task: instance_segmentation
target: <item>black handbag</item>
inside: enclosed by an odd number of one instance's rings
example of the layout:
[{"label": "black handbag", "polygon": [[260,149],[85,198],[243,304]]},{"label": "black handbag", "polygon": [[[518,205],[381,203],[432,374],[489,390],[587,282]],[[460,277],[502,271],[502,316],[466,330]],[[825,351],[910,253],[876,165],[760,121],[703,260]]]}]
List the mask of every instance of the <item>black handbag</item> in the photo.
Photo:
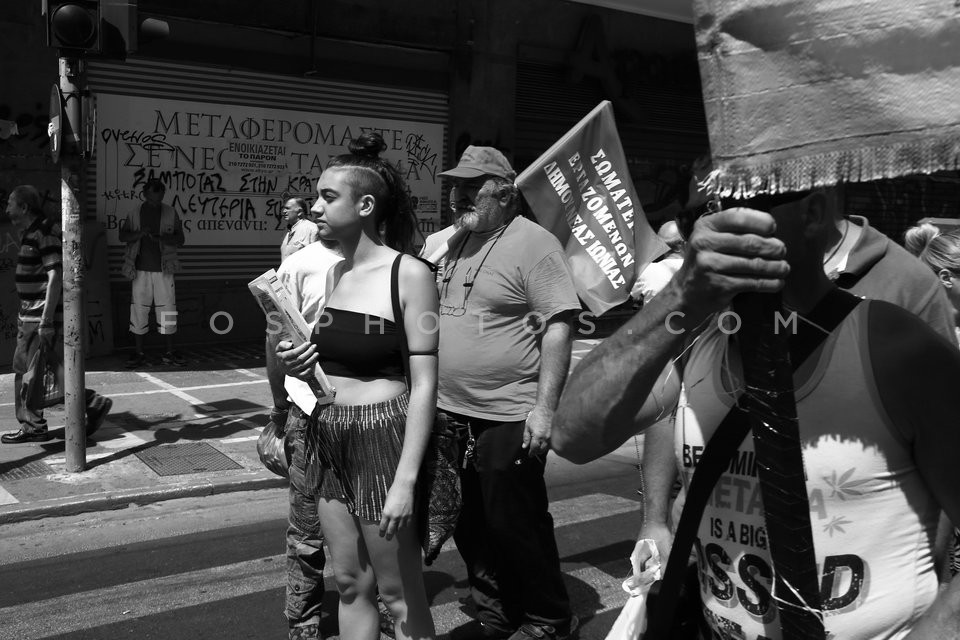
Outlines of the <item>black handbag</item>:
[{"label": "black handbag", "polygon": [[[452,536],[459,516],[462,500],[459,472],[457,465],[459,450],[458,441],[454,432],[444,419],[435,413],[431,435],[418,477],[416,489],[416,519],[421,539],[425,565],[430,565],[439,554],[444,542]],[[401,345],[408,388],[410,387],[409,352],[399,297],[399,272],[400,258],[393,262],[391,277],[391,291],[395,325],[401,338]]]}]

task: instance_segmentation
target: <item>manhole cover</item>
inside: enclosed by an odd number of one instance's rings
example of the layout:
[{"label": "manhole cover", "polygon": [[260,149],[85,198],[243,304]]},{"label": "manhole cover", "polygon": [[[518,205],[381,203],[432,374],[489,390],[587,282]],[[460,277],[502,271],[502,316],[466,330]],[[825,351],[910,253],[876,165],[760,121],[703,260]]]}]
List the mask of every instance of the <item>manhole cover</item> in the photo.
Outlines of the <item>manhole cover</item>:
[{"label": "manhole cover", "polygon": [[45,463],[40,461],[31,461],[23,464],[16,462],[4,463],[0,464],[0,481],[18,480],[43,476],[54,473],[52,469]]},{"label": "manhole cover", "polygon": [[205,443],[182,443],[156,446],[137,452],[135,455],[160,476],[166,476],[225,470],[242,469],[241,465],[209,444]]}]

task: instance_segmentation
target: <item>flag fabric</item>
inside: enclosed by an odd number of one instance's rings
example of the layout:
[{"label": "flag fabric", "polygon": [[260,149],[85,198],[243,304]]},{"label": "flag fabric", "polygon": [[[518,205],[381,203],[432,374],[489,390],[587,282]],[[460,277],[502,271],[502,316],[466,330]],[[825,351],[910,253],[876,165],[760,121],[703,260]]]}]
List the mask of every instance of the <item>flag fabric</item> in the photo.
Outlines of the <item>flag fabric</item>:
[{"label": "flag fabric", "polygon": [[516,182],[540,224],[557,236],[564,247],[579,296],[597,316],[626,301],[638,274],[653,260],[669,249],[651,229],[634,188],[615,122],[611,103],[604,100],[556,143],[518,176]]},{"label": "flag fabric", "polygon": [[960,9],[950,0],[695,0],[695,20],[699,60],[712,153],[723,196],[748,197],[759,192],[789,192],[844,182],[865,181],[958,168],[960,153]]}]

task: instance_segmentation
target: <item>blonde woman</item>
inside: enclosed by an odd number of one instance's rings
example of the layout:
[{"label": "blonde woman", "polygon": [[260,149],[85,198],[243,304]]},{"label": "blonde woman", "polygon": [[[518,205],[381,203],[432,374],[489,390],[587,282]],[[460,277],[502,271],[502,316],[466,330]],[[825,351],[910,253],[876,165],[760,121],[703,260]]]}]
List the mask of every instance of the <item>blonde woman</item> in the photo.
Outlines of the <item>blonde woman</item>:
[{"label": "blonde woman", "polygon": [[[938,277],[953,308],[956,334],[958,343],[960,345],[960,230],[942,234],[931,233],[929,229],[924,230],[923,227],[933,227],[935,232],[937,228],[927,224],[907,230],[907,239],[912,231],[925,240],[918,256],[921,261],[931,268]],[[955,575],[960,571],[960,528],[955,528],[950,561],[950,572]]]}]

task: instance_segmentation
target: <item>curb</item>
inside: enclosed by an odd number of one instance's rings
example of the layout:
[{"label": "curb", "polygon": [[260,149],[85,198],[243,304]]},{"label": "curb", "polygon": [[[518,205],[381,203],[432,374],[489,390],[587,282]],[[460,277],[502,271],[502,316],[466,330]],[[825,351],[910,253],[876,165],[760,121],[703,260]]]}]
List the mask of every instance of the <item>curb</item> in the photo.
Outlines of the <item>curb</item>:
[{"label": "curb", "polygon": [[206,482],[188,485],[177,485],[160,488],[141,488],[76,498],[67,498],[52,500],[47,503],[30,504],[0,512],[0,525],[9,524],[48,517],[74,515],[81,513],[110,510],[125,508],[131,504],[140,505],[181,498],[197,497],[251,490],[279,488],[288,486],[289,480],[274,476],[218,482]]}]

